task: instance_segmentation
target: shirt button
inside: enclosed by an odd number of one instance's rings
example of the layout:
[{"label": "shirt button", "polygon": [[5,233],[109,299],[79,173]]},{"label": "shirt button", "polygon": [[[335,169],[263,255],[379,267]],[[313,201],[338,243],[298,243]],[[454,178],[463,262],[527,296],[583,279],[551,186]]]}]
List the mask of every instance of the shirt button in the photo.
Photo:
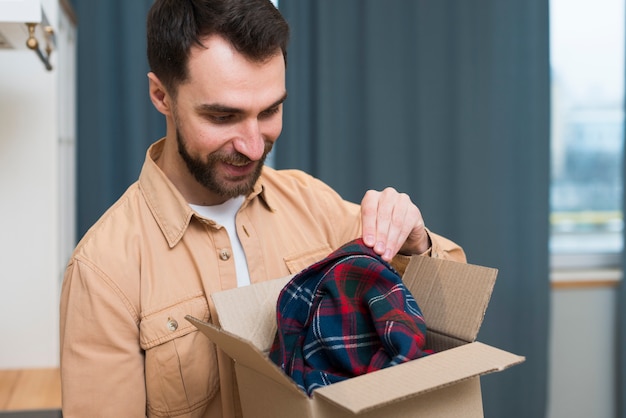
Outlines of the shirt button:
[{"label": "shirt button", "polygon": [[169,318],[167,324],[167,328],[172,332],[177,330],[178,326],[177,320]]},{"label": "shirt button", "polygon": [[231,255],[230,251],[227,249],[221,249],[219,257],[220,255],[221,260],[226,261],[230,259]]}]

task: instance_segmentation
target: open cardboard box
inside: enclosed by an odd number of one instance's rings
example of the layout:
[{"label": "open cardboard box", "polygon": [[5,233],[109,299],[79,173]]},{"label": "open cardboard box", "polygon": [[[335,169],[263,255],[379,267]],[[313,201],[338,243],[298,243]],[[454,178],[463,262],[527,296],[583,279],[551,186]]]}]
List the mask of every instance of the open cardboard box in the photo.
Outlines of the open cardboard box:
[{"label": "open cardboard box", "polygon": [[185,317],[229,356],[234,360],[237,380],[244,416],[254,418],[332,418],[355,417],[363,418],[428,417],[462,418],[484,417],[479,376],[500,371],[524,361],[523,357],[475,341],[490,298],[498,271],[490,268],[425,257],[415,256],[411,260],[402,279],[414,295],[423,312],[428,329],[427,347],[435,350],[436,354],[353,378],[318,389],[309,397],[277,366],[268,359],[268,353],[276,332],[276,303],[279,293],[290,277],[216,293],[212,297],[219,317],[221,328],[189,316]]}]

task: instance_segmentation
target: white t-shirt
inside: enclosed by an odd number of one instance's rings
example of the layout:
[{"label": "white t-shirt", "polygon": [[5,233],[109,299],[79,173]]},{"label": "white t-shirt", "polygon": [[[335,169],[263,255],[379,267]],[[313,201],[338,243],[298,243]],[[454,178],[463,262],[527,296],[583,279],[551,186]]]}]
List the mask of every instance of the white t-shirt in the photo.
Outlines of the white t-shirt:
[{"label": "white t-shirt", "polygon": [[250,284],[250,280],[246,257],[244,252],[236,230],[235,217],[245,198],[243,195],[229,200],[220,205],[208,206],[189,205],[189,206],[199,214],[209,219],[213,220],[218,224],[224,227],[228,233],[232,247],[232,253],[235,261],[237,281],[238,287],[246,286]]}]

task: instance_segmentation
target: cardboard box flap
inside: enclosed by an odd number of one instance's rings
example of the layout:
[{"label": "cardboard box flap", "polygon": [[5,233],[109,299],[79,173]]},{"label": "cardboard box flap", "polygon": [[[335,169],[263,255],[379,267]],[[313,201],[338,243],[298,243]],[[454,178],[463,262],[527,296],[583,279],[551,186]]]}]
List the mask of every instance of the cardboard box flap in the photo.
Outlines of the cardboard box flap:
[{"label": "cardboard box flap", "polygon": [[292,276],[259,283],[252,286],[247,286],[215,293],[211,296],[217,312],[219,323],[222,329],[236,335],[243,336],[262,351],[268,351],[272,343],[277,330],[276,313],[276,305],[279,294],[283,287],[288,283]]},{"label": "cardboard box flap", "polygon": [[414,256],[411,260],[406,269],[403,280],[414,296],[423,313],[426,324],[430,331],[467,342],[475,341],[486,311],[493,289],[497,274],[497,269],[445,260]]},{"label": "cardboard box flap", "polygon": [[229,332],[218,328],[214,325],[200,320],[189,315],[188,314],[185,318],[229,356],[237,362],[245,366],[255,370],[273,380],[293,390],[298,396],[307,396],[282,370],[268,359],[267,355],[255,347],[252,343]]},{"label": "cardboard box flap", "polygon": [[314,397],[320,397],[355,414],[364,412],[461,382],[479,376],[502,370],[522,362],[525,358],[481,343],[475,342],[422,358],[330,385],[312,392]]}]

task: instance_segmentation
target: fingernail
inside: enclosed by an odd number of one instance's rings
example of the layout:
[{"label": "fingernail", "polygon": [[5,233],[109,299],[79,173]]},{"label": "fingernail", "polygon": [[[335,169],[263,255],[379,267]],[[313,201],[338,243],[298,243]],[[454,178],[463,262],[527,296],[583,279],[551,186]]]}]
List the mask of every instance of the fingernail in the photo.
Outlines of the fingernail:
[{"label": "fingernail", "polygon": [[383,253],[385,250],[385,245],[382,241],[378,241],[380,242],[377,242],[374,248],[375,251],[379,254],[383,254]]},{"label": "fingernail", "polygon": [[374,242],[374,237],[373,235],[369,235],[364,237],[364,243],[368,246],[373,246]]}]

